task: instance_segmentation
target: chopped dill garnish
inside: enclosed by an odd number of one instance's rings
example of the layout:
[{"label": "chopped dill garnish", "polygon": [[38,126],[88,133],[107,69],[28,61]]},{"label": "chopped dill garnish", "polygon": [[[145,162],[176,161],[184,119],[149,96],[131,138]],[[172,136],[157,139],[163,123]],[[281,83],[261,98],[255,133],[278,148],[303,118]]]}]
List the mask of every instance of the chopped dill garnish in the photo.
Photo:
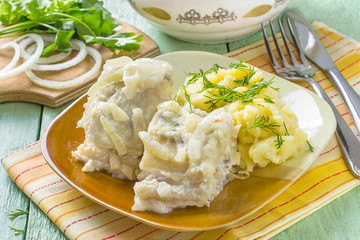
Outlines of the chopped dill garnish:
[{"label": "chopped dill garnish", "polygon": [[214,64],[212,68],[208,69],[205,73],[201,68],[198,73],[188,73],[188,76],[192,76],[191,77],[186,83],[187,86],[194,83],[195,82],[200,78],[210,73],[215,72],[215,74],[217,74],[219,69],[224,67],[219,66],[218,64]]},{"label": "chopped dill garnish", "polygon": [[270,86],[271,88],[277,91],[280,89],[272,86]]},{"label": "chopped dill garnish", "polygon": [[261,128],[266,131],[271,131],[275,133],[276,128],[281,127],[275,122],[270,122],[270,118],[271,117],[262,115],[260,116],[255,116],[255,119],[253,123],[250,127],[240,130],[242,131],[246,131],[253,128],[257,128],[257,127]]},{"label": "chopped dill garnish", "polygon": [[206,74],[213,72],[215,72],[217,74],[219,69],[222,68],[223,69],[225,68],[218,65],[219,64],[214,64],[214,66],[205,72],[208,73]]},{"label": "chopped dill garnish", "polygon": [[269,131],[270,131],[276,135],[276,140],[273,141],[276,143],[275,145],[277,148],[278,149],[282,146],[285,141],[281,135],[276,130],[281,126],[275,122],[270,122],[270,116],[266,116],[262,115],[260,116],[255,116],[255,119],[253,123],[250,127],[240,130],[242,131],[246,131],[250,129],[257,128],[257,127],[262,129],[268,132]]},{"label": "chopped dill garnish", "polygon": [[278,149],[282,146],[285,141],[279,133],[273,132],[276,134],[277,138],[277,139],[273,141],[277,143],[275,145],[277,148]]},{"label": "chopped dill garnish", "polygon": [[269,96],[265,95],[264,98],[264,100],[265,102],[275,104],[275,103]]},{"label": "chopped dill garnish", "polygon": [[261,104],[257,104],[257,105],[262,107],[265,108],[265,106]]},{"label": "chopped dill garnish", "polygon": [[238,63],[232,63],[228,66],[231,68],[240,69],[248,68],[249,67],[245,64],[244,63],[244,62],[240,60],[240,62]]},{"label": "chopped dill garnish", "polygon": [[243,86],[245,86],[249,84],[250,80],[254,75],[256,72],[254,67],[253,66],[244,64],[241,60],[240,63],[233,63],[229,65],[229,67],[234,68],[240,70],[247,70],[248,72],[246,76],[241,80],[236,80],[233,82],[235,82]]},{"label": "chopped dill garnish", "polygon": [[314,152],[314,148],[307,139],[306,141],[308,145],[309,150],[312,152]]},{"label": "chopped dill garnish", "polygon": [[190,96],[187,92],[186,89],[185,85],[183,85],[183,89],[184,93],[186,99],[189,104],[191,114],[193,112],[192,107]]},{"label": "chopped dill garnish", "polygon": [[14,231],[15,235],[16,236],[24,233],[26,231],[23,229],[17,229],[13,227],[9,226],[10,229]]},{"label": "chopped dill garnish", "polygon": [[14,212],[13,210],[5,213],[10,219],[11,220],[13,220],[18,217],[22,215],[24,215],[28,214],[28,211],[26,211],[22,209],[16,209]]},{"label": "chopped dill garnish", "polygon": [[203,70],[202,72],[201,68],[199,73],[189,73],[188,75],[192,77],[186,82],[186,85],[188,85],[192,84],[198,80],[203,74]]},{"label": "chopped dill garnish", "polygon": [[209,109],[210,110],[216,109],[219,102],[226,104],[239,101],[243,103],[252,103],[255,96],[259,94],[262,90],[266,88],[272,83],[272,79],[268,81],[262,81],[258,83],[253,85],[244,92],[238,92],[224,86],[215,84],[211,82],[204,76],[203,79],[203,87],[200,92],[202,92],[208,89],[214,89],[218,90],[218,93],[214,92],[208,92],[211,96],[207,95],[204,96],[210,99],[204,104],[210,104]]},{"label": "chopped dill garnish", "polygon": [[285,131],[285,135],[288,136],[290,135],[286,126],[285,122],[283,122],[283,124]]}]

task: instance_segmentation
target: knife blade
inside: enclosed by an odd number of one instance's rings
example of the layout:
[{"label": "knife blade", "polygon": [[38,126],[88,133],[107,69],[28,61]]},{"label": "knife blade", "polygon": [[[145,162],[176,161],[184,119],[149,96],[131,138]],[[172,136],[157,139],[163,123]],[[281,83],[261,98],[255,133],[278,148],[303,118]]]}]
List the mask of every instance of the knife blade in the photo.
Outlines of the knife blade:
[{"label": "knife blade", "polygon": [[[298,42],[306,57],[308,58],[327,74],[340,93],[344,100],[354,121],[354,123],[360,133],[360,97],[347,81],[338,69],[333,61],[320,41],[311,25],[300,9],[294,8],[287,11],[282,18],[283,26],[288,26],[284,23],[289,19],[295,33]],[[285,33],[288,39],[292,41],[291,34],[288,27],[285,27]]]}]

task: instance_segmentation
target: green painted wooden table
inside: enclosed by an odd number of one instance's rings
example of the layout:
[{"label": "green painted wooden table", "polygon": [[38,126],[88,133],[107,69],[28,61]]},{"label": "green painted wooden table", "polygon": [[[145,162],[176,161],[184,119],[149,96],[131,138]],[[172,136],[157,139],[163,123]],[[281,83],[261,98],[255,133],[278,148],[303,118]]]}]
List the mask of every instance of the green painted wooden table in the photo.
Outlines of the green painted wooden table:
[{"label": "green painted wooden table", "polygon": [[[360,187],[357,187],[314,213],[273,237],[274,240],[289,239],[360,239]],[[7,175],[3,168],[0,168],[0,239],[66,239],[65,235],[49,220],[45,214],[22,193]],[[49,124],[68,104],[58,108],[51,108],[36,104],[20,102],[16,103],[0,103],[0,157],[5,155],[40,139],[44,131]],[[262,39],[261,33],[259,32],[238,41],[226,44],[204,45],[188,43],[177,40],[162,33],[153,27],[133,11],[126,0],[111,1],[105,0],[105,4],[112,12],[114,16],[124,20],[140,29],[153,38],[158,44],[162,53],[183,50],[202,50],[222,54],[239,48]],[[310,20],[320,21],[360,42],[360,0],[323,0],[319,1],[309,0],[292,0],[289,7],[301,7]],[[11,221],[4,212],[17,209],[25,209],[30,213]],[[25,232],[16,236],[9,226],[22,230]]]}]

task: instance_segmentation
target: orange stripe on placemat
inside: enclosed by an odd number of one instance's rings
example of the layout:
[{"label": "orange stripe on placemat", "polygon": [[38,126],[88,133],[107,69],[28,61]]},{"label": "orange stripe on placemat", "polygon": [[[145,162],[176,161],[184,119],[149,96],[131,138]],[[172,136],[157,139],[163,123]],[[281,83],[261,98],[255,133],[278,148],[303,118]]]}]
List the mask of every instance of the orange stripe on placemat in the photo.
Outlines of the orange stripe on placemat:
[{"label": "orange stripe on placemat", "polygon": [[302,178],[303,178],[315,170],[326,166],[333,163],[338,161],[343,160],[342,156],[339,157],[332,160],[319,165],[312,168],[307,171],[296,180],[295,182],[297,182]]},{"label": "orange stripe on placemat", "polygon": [[16,184],[17,179],[22,175],[27,172],[41,167],[46,166],[47,166],[47,163],[43,163],[43,164],[38,165],[27,169],[18,174],[15,178],[14,181]]},{"label": "orange stripe on placemat", "polygon": [[232,55],[229,55],[227,56],[232,58],[237,56],[243,53],[247,52],[251,50],[253,50],[260,47],[264,46],[264,43],[261,43],[261,44],[254,46],[250,48],[248,48],[240,52],[236,53]]},{"label": "orange stripe on placemat", "polygon": [[195,239],[204,233],[205,232],[199,232],[199,233],[187,240],[194,240]]},{"label": "orange stripe on placemat", "polygon": [[104,240],[111,239],[124,233],[140,225],[141,224],[143,223],[139,222],[138,223],[118,233],[108,237],[101,239]]},{"label": "orange stripe on placemat", "polygon": [[148,232],[141,236],[135,239],[136,240],[140,240],[142,238],[152,234],[153,233],[157,231],[160,231],[160,229],[156,228],[155,229],[149,232]]},{"label": "orange stripe on placemat", "polygon": [[79,222],[85,221],[92,218],[102,214],[111,210],[107,209],[102,211],[101,211],[94,214],[90,216],[76,220],[77,221],[74,221],[66,226],[63,231],[64,233],[65,234],[68,228],[75,224]]},{"label": "orange stripe on placemat", "polygon": [[25,183],[24,184],[21,188],[22,192],[29,183],[30,185],[30,183],[45,177],[51,175],[55,174],[55,172],[51,171],[53,172],[48,173],[32,179],[28,181]]},{"label": "orange stripe on placemat", "polygon": [[80,195],[80,196],[71,199],[56,205],[52,207],[48,210],[46,214],[49,214],[49,212],[58,207],[63,205],[74,201],[84,197],[84,195]]},{"label": "orange stripe on placemat", "polygon": [[1,159],[1,163],[7,158],[17,153],[26,149],[34,146],[42,142],[40,141],[38,141],[34,143],[29,145],[14,152],[10,153],[6,155],[2,158]]},{"label": "orange stripe on placemat", "polygon": [[72,188],[56,193],[46,196],[39,200],[38,204],[36,205],[40,206],[42,201],[54,196],[59,195],[73,190],[75,189]]},{"label": "orange stripe on placemat", "polygon": [[[266,225],[262,228],[252,233],[242,236],[237,239],[240,239],[246,237],[261,231],[262,230],[287,216],[290,214],[295,212],[301,209],[302,209],[312,203],[317,201],[323,197],[327,195],[338,188],[350,182],[356,180],[354,179],[350,179],[346,181],[341,183],[330,190],[321,195],[315,199],[309,202],[308,202],[302,206],[287,213],[283,215],[274,221]],[[236,229],[241,227],[245,225],[245,224],[243,225],[232,229]],[[218,239],[220,239],[219,237]]]},{"label": "orange stripe on placemat", "polygon": [[[349,42],[337,48],[330,52],[329,51],[329,55],[332,55],[337,52],[349,45],[351,45],[351,42]],[[351,51],[354,51],[354,49],[351,49]]]},{"label": "orange stripe on placemat", "polygon": [[40,153],[38,154],[23,160],[19,161],[15,163],[8,167],[10,168],[7,169],[7,173],[9,173],[10,169],[15,166],[24,162],[31,160],[40,156],[42,156],[42,154]]},{"label": "orange stripe on placemat", "polygon": [[80,208],[69,211],[66,212],[60,215],[55,219],[54,223],[56,224],[59,219],[64,216],[71,213],[79,211],[92,206],[97,205],[96,203],[91,203],[91,204]]},{"label": "orange stripe on placemat", "polygon": [[[258,59],[261,58],[262,58],[266,56],[268,56],[268,54],[267,53],[263,53],[263,54],[257,56],[253,58],[248,60],[248,62],[253,62]],[[269,63],[268,61],[267,63]]]},{"label": "orange stripe on placemat", "polygon": [[335,60],[333,61],[336,62],[337,62],[344,57],[349,54],[355,51],[353,50],[355,49],[352,49],[347,52],[343,54]]},{"label": "orange stripe on placemat", "polygon": [[78,235],[74,240],[76,240],[83,235],[90,232],[105,226],[112,223],[116,221],[118,221],[127,217],[124,216],[122,217],[121,217],[117,219],[111,221],[102,225],[88,230]]},{"label": "orange stripe on placemat", "polygon": [[[360,73],[360,70],[348,76],[348,80],[349,79]],[[354,86],[360,83],[360,81],[359,81],[352,86]]]},{"label": "orange stripe on placemat", "polygon": [[[228,229],[218,238],[216,239],[221,239],[225,234],[232,230],[240,228],[252,223],[257,220],[266,215],[272,211],[285,205],[293,201],[302,195],[308,192],[313,189],[320,184],[320,183],[339,175],[344,173],[349,172],[349,170],[345,170],[343,171],[342,171],[326,177],[316,183],[309,188],[304,191],[296,196],[292,199],[282,204],[280,204],[274,207],[269,210],[258,216],[239,226],[230,228]],[[312,203],[318,200],[331,192],[349,182],[357,180],[353,178],[341,183],[330,190],[321,195],[315,199],[296,209],[287,213],[288,214],[283,214],[281,217],[262,228],[250,234],[248,234],[244,236],[239,237],[239,239],[253,234],[258,232],[277,221],[290,214],[303,208],[311,203]]]},{"label": "orange stripe on placemat", "polygon": [[358,60],[357,58],[355,62],[354,60],[351,64],[346,65],[344,68],[340,69],[340,72],[342,72],[352,66],[359,62],[360,62],[360,58],[358,58]]},{"label": "orange stripe on placemat", "polygon": [[337,42],[334,42],[325,46],[323,47],[326,49],[331,47],[337,44]]}]

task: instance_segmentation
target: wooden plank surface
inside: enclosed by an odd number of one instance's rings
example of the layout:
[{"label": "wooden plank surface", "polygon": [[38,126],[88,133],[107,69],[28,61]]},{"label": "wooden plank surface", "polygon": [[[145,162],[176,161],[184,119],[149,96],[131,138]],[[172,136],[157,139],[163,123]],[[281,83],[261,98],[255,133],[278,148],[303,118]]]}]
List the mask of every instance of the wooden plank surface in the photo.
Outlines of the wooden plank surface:
[{"label": "wooden plank surface", "polygon": [[[339,198],[287,229],[272,238],[273,240],[302,239],[360,239],[360,187],[358,187]],[[26,196],[20,191],[7,175],[2,167],[0,173],[0,239],[66,239],[65,235],[57,228],[37,206],[30,202]],[[1,140],[0,155],[1,157],[39,139],[48,125],[66,106],[55,108],[44,107],[36,104],[22,103],[1,103],[0,108],[0,128]],[[261,39],[260,31],[244,39],[228,44],[201,45],[179,41],[158,31],[132,10],[127,0],[112,1],[105,0],[105,6],[111,10],[114,16],[122,19],[140,29],[154,39],[159,46],[162,53],[183,50],[203,50],[223,54],[230,50],[234,50]],[[359,0],[324,0],[320,1],[306,0],[292,0],[289,6],[301,6],[311,20],[322,21],[337,30],[355,39],[360,41],[360,32],[358,28],[360,16],[360,7]],[[8,220],[4,213],[17,208],[29,210],[29,215],[21,217],[13,221]],[[16,236],[8,226],[26,230],[25,234]]]}]

